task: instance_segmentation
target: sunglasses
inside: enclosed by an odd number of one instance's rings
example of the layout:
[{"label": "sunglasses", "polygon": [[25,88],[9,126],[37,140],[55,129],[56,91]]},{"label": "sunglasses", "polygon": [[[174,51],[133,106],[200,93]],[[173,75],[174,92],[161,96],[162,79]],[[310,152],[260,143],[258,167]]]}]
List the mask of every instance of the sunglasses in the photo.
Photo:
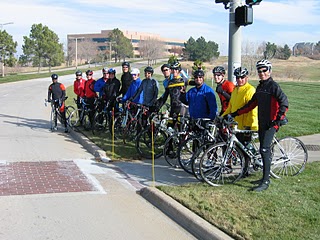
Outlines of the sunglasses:
[{"label": "sunglasses", "polygon": [[76,76],[83,76],[81,74],[77,74]]},{"label": "sunglasses", "polygon": [[258,70],[258,73],[264,73],[268,71],[268,69],[264,69],[262,70]]},{"label": "sunglasses", "polygon": [[222,76],[222,74],[214,74],[214,76]]},{"label": "sunglasses", "polygon": [[136,74],[130,74],[134,77],[138,75]]},{"label": "sunglasses", "polygon": [[244,76],[236,76],[236,79],[242,79],[246,77],[246,75],[242,75]]},{"label": "sunglasses", "polygon": [[164,71],[169,71],[169,69],[164,69],[161,71],[166,72]]},{"label": "sunglasses", "polygon": [[87,76],[92,76],[92,74],[87,74]]}]

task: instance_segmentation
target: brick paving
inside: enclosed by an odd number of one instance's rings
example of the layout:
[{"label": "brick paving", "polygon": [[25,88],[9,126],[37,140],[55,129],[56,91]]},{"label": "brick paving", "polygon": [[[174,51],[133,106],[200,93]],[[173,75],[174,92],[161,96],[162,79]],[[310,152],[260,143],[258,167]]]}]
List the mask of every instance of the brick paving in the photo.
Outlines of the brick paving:
[{"label": "brick paving", "polygon": [[84,175],[73,161],[52,161],[48,162],[16,162],[4,164],[0,164],[0,196],[17,195],[41,194],[56,193],[77,192],[92,191],[96,191],[95,187],[89,182],[88,178]]}]

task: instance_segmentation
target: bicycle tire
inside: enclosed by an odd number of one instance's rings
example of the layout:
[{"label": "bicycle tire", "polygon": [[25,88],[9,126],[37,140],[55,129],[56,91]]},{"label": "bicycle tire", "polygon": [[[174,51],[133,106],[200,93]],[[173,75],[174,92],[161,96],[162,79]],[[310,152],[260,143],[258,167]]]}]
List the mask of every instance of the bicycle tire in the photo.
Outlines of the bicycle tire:
[{"label": "bicycle tire", "polygon": [[96,112],[93,119],[92,129],[94,133],[101,133],[106,131],[107,128],[108,130],[108,120],[106,114],[103,112]]},{"label": "bicycle tire", "polygon": [[194,154],[193,153],[192,159],[192,163],[191,168],[192,166],[192,172],[193,174],[198,180],[203,182],[204,181],[201,175],[200,170],[200,162],[202,157],[203,159],[203,156],[208,148],[214,144],[214,143],[210,142],[212,143],[206,143],[200,146]]},{"label": "bicycle tire", "polygon": [[245,164],[245,158],[241,150],[236,146],[234,146],[230,149],[226,143],[222,142],[214,144],[207,149],[203,155],[200,161],[200,168],[199,168],[202,179],[207,183],[212,186],[220,186],[226,184],[231,184],[237,181],[242,177]]},{"label": "bicycle tire", "polygon": [[[114,131],[114,133],[116,139],[120,139],[123,138],[123,130],[124,128],[122,124],[123,120],[123,116],[120,112],[119,114],[116,114],[114,122],[114,125],[112,121],[111,120],[110,126],[110,130],[109,128],[111,135]],[[115,129],[112,129],[113,128]]]},{"label": "bicycle tire", "polygon": [[[149,127],[145,129],[140,133],[139,133],[136,139],[136,149],[139,155],[144,158],[148,159],[152,159],[152,153],[153,155],[152,148],[152,135],[151,128]],[[167,138],[167,136],[165,132],[161,130],[155,129],[155,130],[153,134],[154,145],[153,143],[154,149],[154,159],[162,157],[164,144]]]},{"label": "bicycle tire", "polygon": [[178,160],[179,164],[187,173],[192,174],[193,174],[192,169],[193,154],[197,151],[200,146],[202,145],[201,142],[197,136],[191,136],[181,143],[178,149]]},{"label": "bicycle tire", "polygon": [[91,128],[91,123],[90,118],[88,113],[85,113],[82,120],[82,124],[85,130],[90,130]]},{"label": "bicycle tire", "polygon": [[270,175],[276,178],[280,178],[288,176],[294,176],[300,174],[304,169],[308,159],[308,153],[306,148],[303,142],[297,138],[291,137],[285,137],[278,140],[279,145],[275,143],[272,147],[272,157]]},{"label": "bicycle tire", "polygon": [[123,131],[123,138],[124,142],[129,141],[134,141],[138,134],[139,129],[138,128],[139,124],[140,126],[140,131],[142,128],[137,119],[133,119],[129,121]]},{"label": "bicycle tire", "polygon": [[67,123],[69,127],[74,128],[79,122],[78,110],[76,109],[72,106],[68,106],[66,109],[66,115]]},{"label": "bicycle tire", "polygon": [[[180,143],[180,137],[178,133],[176,133],[168,137],[164,145],[163,151],[163,155],[166,161],[169,165],[170,166],[177,168],[181,167],[180,166],[178,160],[178,156],[177,154]],[[170,146],[171,143],[171,148]]]}]

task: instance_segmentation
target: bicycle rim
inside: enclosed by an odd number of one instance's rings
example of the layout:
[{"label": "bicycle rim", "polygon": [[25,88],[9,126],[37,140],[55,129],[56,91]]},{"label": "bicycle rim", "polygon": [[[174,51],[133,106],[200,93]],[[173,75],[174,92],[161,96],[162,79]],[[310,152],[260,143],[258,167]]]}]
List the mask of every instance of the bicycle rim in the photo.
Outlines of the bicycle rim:
[{"label": "bicycle rim", "polygon": [[154,143],[152,144],[152,137],[151,128],[148,128],[144,130],[137,136],[136,141],[136,147],[138,154],[144,158],[151,159],[152,157],[152,146],[154,147],[154,158],[158,158],[162,156],[163,152],[163,149],[166,138],[167,138],[164,132],[162,131],[155,130],[153,136]]},{"label": "bicycle rim", "polygon": [[166,161],[170,166],[174,167],[178,167],[180,166],[178,162],[178,157],[177,153],[180,143],[178,134],[174,134],[167,138],[167,139],[164,145],[163,151],[163,155]]},{"label": "bicycle rim", "polygon": [[279,145],[275,143],[272,148],[272,156],[271,169],[270,173],[273,177],[278,178],[289,176],[293,176],[297,175],[303,171],[305,167],[308,157],[307,149],[306,148],[302,141],[296,138],[292,137],[285,137],[279,140]]},{"label": "bicycle rim", "polygon": [[193,161],[192,157],[193,155],[201,145],[198,139],[198,138],[191,137],[182,142],[178,150],[178,161],[181,167],[187,172],[191,174],[193,174],[192,169],[192,161]]},{"label": "bicycle rim", "polygon": [[201,176],[205,182],[212,186],[221,186],[221,185],[234,183],[242,177],[245,160],[243,153],[235,146],[230,149],[229,150],[226,143],[219,143],[211,146],[206,150],[202,157],[200,161],[200,168],[199,168]]}]

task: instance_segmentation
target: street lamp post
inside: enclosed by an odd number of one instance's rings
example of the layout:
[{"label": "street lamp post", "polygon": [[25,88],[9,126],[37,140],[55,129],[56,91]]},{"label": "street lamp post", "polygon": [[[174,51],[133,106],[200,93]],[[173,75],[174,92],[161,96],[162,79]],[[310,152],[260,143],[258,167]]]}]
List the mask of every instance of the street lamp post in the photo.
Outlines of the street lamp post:
[{"label": "street lamp post", "polygon": [[109,55],[110,63],[111,65],[112,57],[112,44],[117,42],[111,41],[109,43]]},{"label": "street lamp post", "polygon": [[[8,22],[6,23],[0,23],[0,30],[2,31],[3,30],[3,26],[6,25],[13,24],[13,22]],[[2,73],[2,77],[4,77],[4,59],[1,58],[1,63]]]},{"label": "street lamp post", "polygon": [[68,39],[75,39],[75,64],[77,70],[78,67],[78,39],[84,39],[84,37],[71,37]]}]

